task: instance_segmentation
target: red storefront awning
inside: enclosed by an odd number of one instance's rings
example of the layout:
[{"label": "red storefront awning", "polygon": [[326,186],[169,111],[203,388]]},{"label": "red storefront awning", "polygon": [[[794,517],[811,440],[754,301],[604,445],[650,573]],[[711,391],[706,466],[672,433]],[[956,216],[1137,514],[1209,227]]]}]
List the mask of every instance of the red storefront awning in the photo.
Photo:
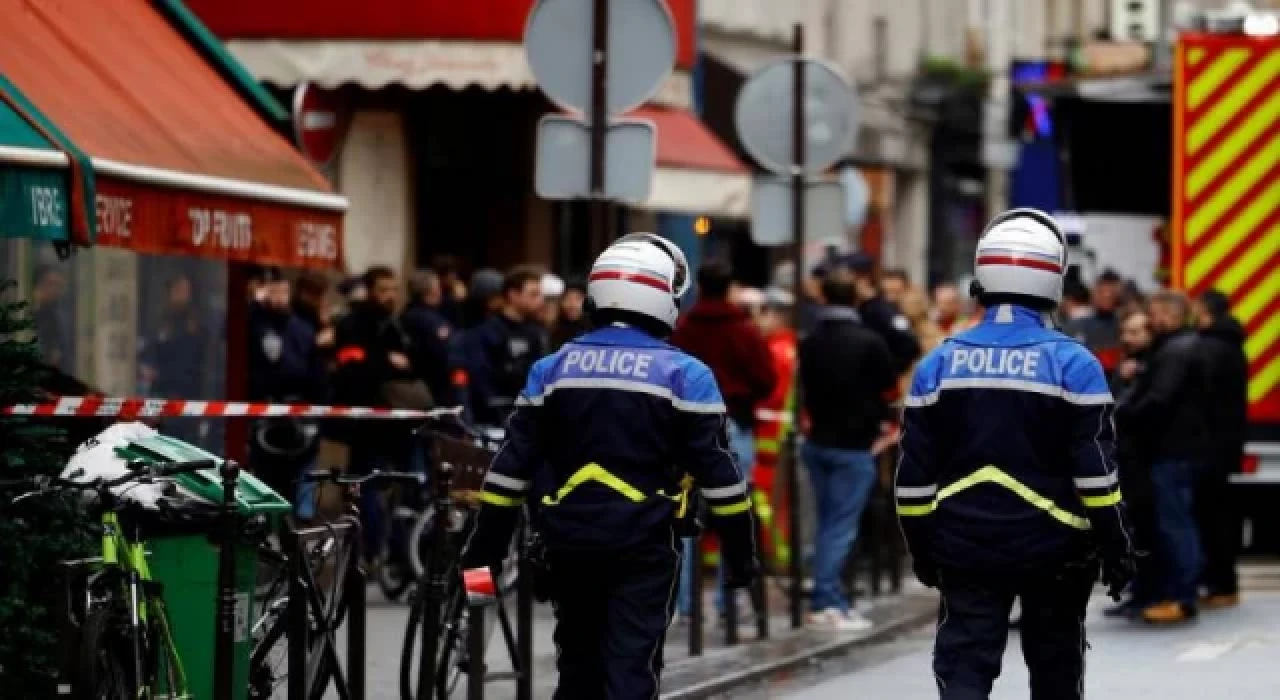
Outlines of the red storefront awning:
[{"label": "red storefront awning", "polygon": [[147,253],[192,255],[290,266],[331,267],[341,264],[342,217],[347,203],[284,137],[275,132],[148,0],[61,0],[56,3],[0,0],[0,70],[90,158],[96,176],[97,242]]},{"label": "red storefront awning", "polygon": [[750,187],[750,171],[693,113],[683,110],[645,106],[632,112],[627,116],[652,121],[656,129],[656,166],[649,199],[643,206],[649,209],[738,218],[745,218],[749,213]]},{"label": "red storefront awning", "polygon": [[[187,4],[215,34],[225,39],[355,40],[411,40],[428,39],[522,43],[526,21],[535,0],[466,0],[444,1],[414,0],[379,0],[360,4],[357,12],[349,0],[187,0]],[[692,68],[695,58],[696,0],[665,0],[675,22],[677,34],[677,67]]]},{"label": "red storefront awning", "polygon": [[[439,84],[454,89],[532,89],[536,86],[522,44],[526,21],[535,0],[467,0],[463,1],[385,0],[362,4],[356,13],[346,0],[188,0],[188,5],[227,45],[227,49],[261,81],[283,87],[309,82],[328,89],[354,83],[370,90],[399,85],[418,90]],[[657,93],[656,102],[688,108],[692,93],[690,72],[695,60],[696,0],[665,0],[675,25],[677,42],[676,70]]]},{"label": "red storefront awning", "polygon": [[749,169],[693,114],[687,111],[646,106],[633,111],[626,116],[652,121],[657,129],[657,164],[661,167],[669,167],[712,171],[730,174],[749,174]]}]

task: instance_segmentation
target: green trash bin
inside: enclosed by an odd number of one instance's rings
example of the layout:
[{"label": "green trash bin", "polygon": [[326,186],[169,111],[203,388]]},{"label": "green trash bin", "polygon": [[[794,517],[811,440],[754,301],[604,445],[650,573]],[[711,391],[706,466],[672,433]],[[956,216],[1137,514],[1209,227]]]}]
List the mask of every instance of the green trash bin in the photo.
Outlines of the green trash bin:
[{"label": "green trash bin", "polygon": [[[214,643],[218,590],[219,546],[210,540],[210,533],[180,534],[160,532],[147,538],[148,565],[153,579],[161,584],[175,647],[182,663],[193,700],[207,700],[213,698],[214,678]],[[243,543],[236,553],[237,600],[235,614],[234,700],[245,700],[248,690],[249,657],[252,649],[251,631],[255,616],[253,608],[257,569],[256,547]],[[182,441],[162,435],[156,435],[133,443],[116,451],[124,459],[155,464],[210,459],[221,465],[221,458]],[[292,509],[289,503],[252,475],[241,471],[237,487],[237,506],[242,516],[263,516],[273,521]],[[221,503],[223,495],[221,478],[217,467],[174,478],[183,488],[213,503]]]}]

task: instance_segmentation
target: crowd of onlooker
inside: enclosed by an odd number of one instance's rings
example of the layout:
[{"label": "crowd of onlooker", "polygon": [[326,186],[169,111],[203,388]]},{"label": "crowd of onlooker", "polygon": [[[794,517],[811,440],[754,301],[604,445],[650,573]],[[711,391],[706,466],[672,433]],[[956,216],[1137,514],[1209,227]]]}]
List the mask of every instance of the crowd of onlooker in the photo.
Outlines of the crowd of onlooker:
[{"label": "crowd of onlooker", "polygon": [[[924,289],[899,270],[878,270],[871,258],[855,254],[829,259],[806,273],[798,301],[790,292],[789,270],[781,269],[773,286],[763,290],[740,285],[728,264],[713,259],[698,269],[696,299],[682,314],[670,341],[710,365],[728,406],[727,444],[772,515],[766,548],[774,553],[785,539],[780,508],[766,505],[794,394],[792,377],[798,356],[804,418],[802,459],[814,499],[812,624],[835,629],[863,629],[870,625],[849,603],[842,577],[867,503],[881,477],[876,458],[896,441],[894,405],[920,356],[981,321],[985,310],[954,283]],[[561,279],[533,266],[478,270],[464,283],[453,260],[399,279],[391,269],[376,267],[331,289],[325,276],[305,274],[292,283],[268,269],[254,278],[251,294],[250,399],[266,401],[303,401],[409,408],[462,404],[473,424],[501,426],[535,361],[588,329],[585,282]],[[1227,476],[1240,462],[1243,448],[1246,370],[1242,328],[1229,316],[1227,299],[1212,291],[1193,301],[1173,290],[1144,294],[1108,270],[1090,288],[1069,276],[1056,324],[1092,350],[1108,373],[1117,402],[1118,458],[1140,549],[1148,553],[1130,599],[1113,611],[1159,622],[1182,620],[1201,606],[1228,606],[1237,600],[1234,566],[1240,527],[1226,492]],[[411,461],[420,469],[426,464],[401,425],[361,422],[323,427],[324,436],[349,447],[350,468],[369,469]],[[276,469],[283,484],[314,455],[316,429],[290,421],[264,421],[254,432],[251,461],[260,471]],[[688,613],[689,577],[684,578],[677,611]],[[332,312],[334,296],[341,296],[341,315]]]}]

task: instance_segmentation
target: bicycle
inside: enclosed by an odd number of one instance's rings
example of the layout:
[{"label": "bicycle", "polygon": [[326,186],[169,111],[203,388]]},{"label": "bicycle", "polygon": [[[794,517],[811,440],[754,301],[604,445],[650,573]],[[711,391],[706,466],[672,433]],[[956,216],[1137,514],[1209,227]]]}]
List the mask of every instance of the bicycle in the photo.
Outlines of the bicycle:
[{"label": "bicycle", "polygon": [[[145,518],[126,512],[130,504],[112,490],[131,484],[130,488],[164,479],[216,467],[215,460],[200,460],[157,466],[129,463],[129,473],[107,480],[77,481],[84,473],[80,469],[69,478],[47,477],[4,482],[0,487],[34,489],[13,499],[14,504],[39,495],[93,492],[96,496],[101,530],[101,554],[96,557],[64,563],[69,570],[68,587],[84,591],[83,608],[66,611],[80,630],[76,646],[76,665],[69,680],[77,697],[99,700],[133,700],[165,697],[179,700],[192,698],[180,656],[174,645],[161,584],[151,578],[141,523]],[[157,502],[164,515],[176,515],[176,491]]]},{"label": "bicycle", "polygon": [[[266,538],[259,544],[257,553],[259,577],[255,595],[255,610],[261,611],[250,629],[251,646],[249,666],[249,700],[269,700],[288,678],[289,622],[288,616],[291,594],[300,591],[304,598],[310,598],[321,586],[313,573],[334,557],[340,546],[337,528],[332,525],[302,531],[288,530],[293,535],[287,538],[283,532],[276,538]],[[333,670],[332,660],[326,652],[325,645],[342,625],[347,611],[346,600],[339,589],[330,596],[330,610],[318,609],[312,604],[306,605],[307,659],[305,688],[312,688],[309,697],[313,700],[323,697]],[[292,555],[306,560],[298,570],[305,572],[298,588],[292,586],[293,561],[283,548],[281,539],[299,543]],[[307,532],[319,532],[312,542],[303,544]]]},{"label": "bicycle", "polygon": [[[402,650],[400,677],[401,699],[450,698],[463,674],[483,668],[483,659],[472,660],[473,653],[481,656],[494,627],[486,625],[473,635],[471,609],[459,557],[460,544],[475,523],[475,497],[482,488],[485,474],[494,455],[493,434],[468,427],[460,421],[424,425],[421,430],[431,441],[434,468],[432,497],[415,530],[411,552],[419,584],[414,592]],[[520,660],[528,654],[520,654],[504,599],[516,586],[520,548],[514,544],[495,581],[498,623],[518,678],[524,668]],[[448,526],[442,528],[435,513],[450,512]]]},{"label": "bicycle", "polygon": [[[423,481],[416,490],[411,484],[396,483],[388,484],[379,503],[380,510],[385,516],[381,539],[372,561],[376,562],[373,575],[385,597],[390,601],[399,601],[424,575],[423,555],[424,537],[435,520],[434,506]],[[429,421],[448,426],[477,446],[495,451],[504,439],[505,431],[500,428],[471,428],[462,423],[460,407],[434,410]],[[456,512],[451,522],[454,527],[460,527],[461,523]]]}]

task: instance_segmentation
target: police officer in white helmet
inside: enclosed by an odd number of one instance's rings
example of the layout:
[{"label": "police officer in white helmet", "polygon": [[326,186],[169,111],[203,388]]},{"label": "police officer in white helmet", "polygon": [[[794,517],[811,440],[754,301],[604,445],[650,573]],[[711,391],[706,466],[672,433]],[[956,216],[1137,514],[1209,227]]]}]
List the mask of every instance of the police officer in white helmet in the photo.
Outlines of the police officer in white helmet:
[{"label": "police officer in white helmet", "polygon": [[896,506],[918,578],[942,593],[933,668],[942,700],[980,700],[988,698],[1003,658],[1011,605],[1020,599],[1022,644],[1034,700],[1079,700],[1084,692],[1085,610],[1098,575],[1116,597],[1132,578],[1134,556],[1113,456],[1113,401],[1100,364],[1084,346],[1050,327],[1048,319],[1061,300],[1067,257],[1065,237],[1051,216],[1032,209],[1014,209],[990,222],[976,247],[974,292],[986,311],[982,323],[945,341],[920,362],[905,402],[902,454],[895,485]]},{"label": "police officer in white helmet", "polygon": [[508,424],[507,441],[486,476],[478,528],[464,555],[468,565],[495,565],[503,559],[521,506],[528,503],[534,527],[547,546],[545,588],[556,609],[559,682],[556,700],[647,700],[658,696],[664,635],[673,614],[681,542],[696,511],[695,492],[705,503],[713,526],[719,531],[726,562],[726,587],[748,587],[758,572],[748,488],[727,447],[725,404],[708,366],[664,342],[675,324],[690,277],[686,258],[674,244],[653,234],[633,234],[616,241],[594,263],[588,281],[588,308],[595,328],[534,365]]}]

